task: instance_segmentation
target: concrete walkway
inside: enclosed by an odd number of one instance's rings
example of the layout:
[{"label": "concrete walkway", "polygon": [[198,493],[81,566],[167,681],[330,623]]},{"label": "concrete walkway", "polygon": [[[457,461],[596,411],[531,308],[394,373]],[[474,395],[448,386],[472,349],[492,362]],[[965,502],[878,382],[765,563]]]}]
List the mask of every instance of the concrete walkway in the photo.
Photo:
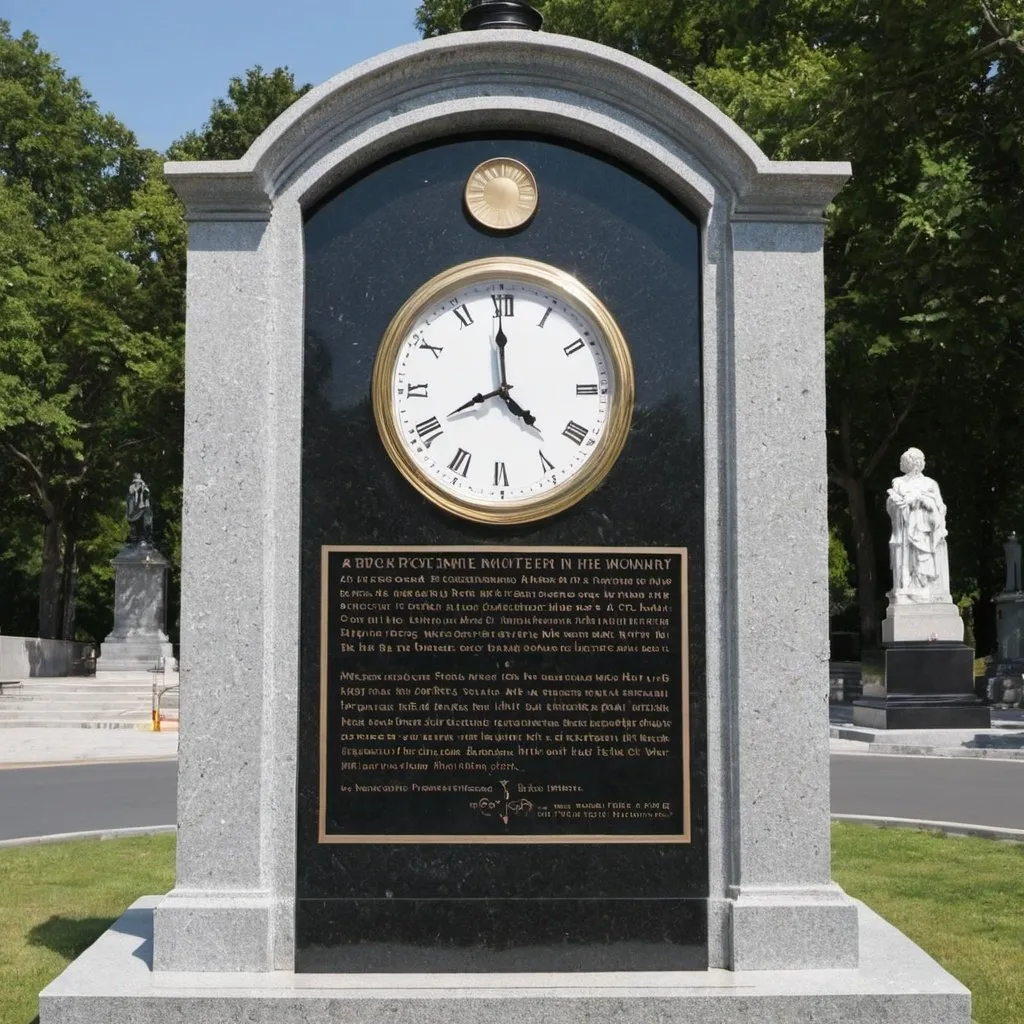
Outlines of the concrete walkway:
[{"label": "concrete walkway", "polygon": [[0,731],[0,768],[40,766],[44,765],[174,759],[177,755],[177,731],[155,732],[138,729],[37,728],[6,728]]}]

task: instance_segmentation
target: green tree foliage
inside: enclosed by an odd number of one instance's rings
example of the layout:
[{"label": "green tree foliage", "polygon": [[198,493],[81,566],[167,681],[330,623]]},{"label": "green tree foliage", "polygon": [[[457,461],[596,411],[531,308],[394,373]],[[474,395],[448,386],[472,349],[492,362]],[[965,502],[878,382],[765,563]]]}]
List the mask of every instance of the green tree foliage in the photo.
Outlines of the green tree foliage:
[{"label": "green tree foliage", "polygon": [[[0,572],[0,628],[50,637],[102,637],[110,627],[112,572],[109,561],[126,534],[123,498],[132,471],[143,471],[157,500],[157,540],[176,566],[179,559],[186,231],[181,206],[163,179],[160,155],[138,147],[132,133],[113,117],[101,113],[77,80],[68,76],[30,33],[14,39],[6,22],[0,21],[0,543]],[[215,100],[208,123],[170,147],[176,159],[239,158],[268,124],[303,92],[285,68],[266,74],[257,67],[230,82],[226,99]],[[29,612],[26,589],[38,589],[37,615]]]},{"label": "green tree foliage", "polygon": [[296,86],[293,74],[286,68],[277,68],[268,74],[258,65],[246,71],[244,78],[232,77],[228,87],[228,96],[214,101],[209,119],[200,132],[190,132],[172,144],[167,155],[169,160],[222,160],[239,158],[274,119],[311,88],[309,84]]},{"label": "green tree foliage", "polygon": [[[0,22],[0,255],[0,458],[13,489],[2,497],[5,530],[13,532],[24,555],[33,531],[38,545],[38,634],[45,637],[74,637],[80,573],[110,574],[107,565],[82,561],[83,543],[94,533],[97,517],[110,514],[125,486],[125,473],[139,458],[155,462],[154,444],[168,450],[168,424],[150,418],[168,392],[181,391],[181,267],[184,235],[180,216],[161,192],[157,155],[138,147],[131,132],[112,117],[101,114],[76,79],[69,78],[29,33],[13,39],[6,23]],[[171,456],[167,469],[171,480],[178,476]]]},{"label": "green tree foliage", "polygon": [[[704,0],[536,0],[547,29],[595,39],[652,62],[715,101],[775,159],[850,159],[855,173],[829,212],[826,259],[827,301],[828,430],[833,521],[850,536],[856,569],[861,634],[866,643],[876,641],[882,592],[887,589],[885,491],[904,447],[924,447],[950,507],[954,587],[962,594],[997,584],[1000,543],[1024,503],[1024,478],[1017,453],[1024,449],[1024,115],[1024,18],[1018,0],[950,4],[944,0]],[[427,36],[455,29],[463,5],[457,0],[423,0],[416,17]]]}]

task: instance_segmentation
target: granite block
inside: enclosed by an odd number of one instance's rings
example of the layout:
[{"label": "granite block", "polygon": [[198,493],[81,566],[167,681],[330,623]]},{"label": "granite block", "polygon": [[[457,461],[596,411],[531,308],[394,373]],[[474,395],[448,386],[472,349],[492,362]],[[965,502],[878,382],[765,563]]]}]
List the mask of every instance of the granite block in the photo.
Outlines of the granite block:
[{"label": "granite block", "polygon": [[278,1024],[299,1020],[307,1024],[576,1024],[582,1019],[598,1024],[731,1024],[739,1019],[775,1024],[971,1024],[971,994],[921,950],[861,903],[854,903],[859,919],[859,964],[858,968],[791,971],[696,971],[494,974],[342,974],[300,975],[284,971],[255,973],[169,972],[151,971],[152,896],[138,902],[41,993],[40,1024],[164,1024],[184,1020],[213,1024]]}]

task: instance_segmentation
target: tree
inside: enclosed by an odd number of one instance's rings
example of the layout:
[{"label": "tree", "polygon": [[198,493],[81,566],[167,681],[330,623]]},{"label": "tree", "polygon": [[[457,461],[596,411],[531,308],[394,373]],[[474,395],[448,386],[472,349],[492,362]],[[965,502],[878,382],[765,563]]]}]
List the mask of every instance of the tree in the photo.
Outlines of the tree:
[{"label": "tree", "polygon": [[[808,0],[701,0],[683,7],[668,0],[537,0],[548,29],[592,38],[644,58],[698,89],[735,119],[770,156],[779,159],[851,159],[855,177],[839,194],[829,214],[826,256],[829,464],[834,490],[830,518],[849,529],[855,558],[861,633],[866,644],[877,642],[887,523],[881,499],[902,448],[917,443],[942,470],[943,487],[964,541],[952,551],[962,594],[991,577],[998,544],[992,530],[1009,528],[1011,511],[1024,495],[1006,456],[1024,446],[1024,285],[1019,271],[1024,253],[1024,26],[1015,0],[988,0],[977,5],[950,5],[941,0],[834,0],[826,5]],[[426,35],[451,30],[457,25],[458,0],[423,0],[416,17]]]},{"label": "tree", "polygon": [[215,100],[208,120],[201,131],[188,133],[170,146],[167,155],[169,160],[217,160],[236,159],[242,156],[257,137],[285,110],[296,100],[310,90],[310,84],[296,86],[293,74],[286,68],[278,67],[266,75],[259,65],[247,70],[244,78],[232,77],[228,87],[228,97]]},{"label": "tree", "polygon": [[[0,21],[0,256],[0,484],[0,536],[5,542],[1,561],[8,583],[0,613],[27,629],[24,605],[12,593],[38,578],[38,634],[44,637],[74,637],[78,618],[93,639],[109,629],[112,575],[108,560],[124,536],[123,495],[131,472],[142,468],[156,495],[164,549],[177,565],[181,491],[184,305],[186,234],[182,208],[163,179],[160,156],[137,146],[133,134],[113,117],[101,113],[77,80],[68,76],[30,33],[14,40],[6,23]],[[265,74],[256,67],[230,82],[227,99],[215,100],[208,125],[170,147],[176,158],[227,159],[239,157],[270,122],[309,87],[297,88],[287,68]]]},{"label": "tree", "polygon": [[[117,500],[107,487],[121,464],[146,438],[145,413],[157,394],[180,386],[181,295],[165,265],[165,254],[182,246],[184,235],[179,214],[159,209],[159,164],[154,153],[138,148],[133,135],[111,116],[101,114],[76,79],[69,78],[29,33],[14,40],[6,23],[0,21],[0,220],[5,224],[0,251],[0,453],[19,488],[20,509],[27,498],[43,530],[39,574],[39,636],[74,636],[80,547],[97,515]],[[154,315],[162,300],[179,309],[176,315]]]}]

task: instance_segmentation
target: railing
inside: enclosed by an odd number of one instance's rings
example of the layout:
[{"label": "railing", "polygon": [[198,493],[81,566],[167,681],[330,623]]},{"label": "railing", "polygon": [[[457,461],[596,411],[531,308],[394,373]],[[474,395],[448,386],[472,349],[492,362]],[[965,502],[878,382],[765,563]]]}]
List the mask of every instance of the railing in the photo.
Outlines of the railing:
[{"label": "railing", "polygon": [[152,687],[152,731],[161,732],[161,724],[164,720],[177,722],[177,717],[172,718],[164,714],[165,706],[173,702],[176,712],[178,708],[179,684],[167,682],[171,676],[169,669],[172,659],[161,658],[157,667],[153,670],[154,676]]}]

